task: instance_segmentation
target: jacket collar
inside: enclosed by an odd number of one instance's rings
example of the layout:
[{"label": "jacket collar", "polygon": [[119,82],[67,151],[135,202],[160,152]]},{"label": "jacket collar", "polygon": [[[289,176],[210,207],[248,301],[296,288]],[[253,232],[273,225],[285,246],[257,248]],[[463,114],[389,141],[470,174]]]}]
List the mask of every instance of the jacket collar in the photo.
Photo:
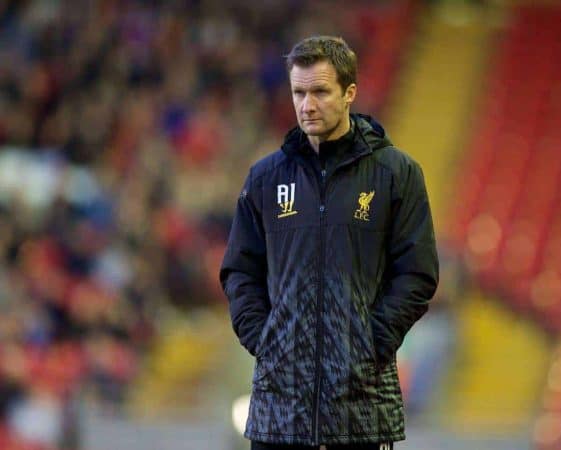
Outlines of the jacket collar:
[{"label": "jacket collar", "polygon": [[[350,116],[355,125],[355,129],[352,135],[352,142],[347,151],[347,155],[343,158],[343,162],[347,162],[352,161],[364,155],[369,154],[378,149],[392,144],[387,136],[382,126],[370,116],[361,114],[352,113]],[[286,134],[284,142],[280,149],[288,156],[300,161],[304,160],[304,154],[305,150],[309,145],[306,135],[302,129],[297,126],[292,129]]]}]

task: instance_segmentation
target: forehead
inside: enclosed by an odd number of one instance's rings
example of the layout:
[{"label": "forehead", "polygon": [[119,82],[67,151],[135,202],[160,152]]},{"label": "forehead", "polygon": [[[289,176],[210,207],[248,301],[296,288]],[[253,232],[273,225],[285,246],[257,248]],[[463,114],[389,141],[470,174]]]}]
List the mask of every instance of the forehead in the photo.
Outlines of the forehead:
[{"label": "forehead", "polygon": [[337,84],[337,74],[333,65],[327,61],[321,61],[306,67],[295,65],[292,68],[290,72],[290,81],[292,86],[299,86],[304,87],[319,84]]}]

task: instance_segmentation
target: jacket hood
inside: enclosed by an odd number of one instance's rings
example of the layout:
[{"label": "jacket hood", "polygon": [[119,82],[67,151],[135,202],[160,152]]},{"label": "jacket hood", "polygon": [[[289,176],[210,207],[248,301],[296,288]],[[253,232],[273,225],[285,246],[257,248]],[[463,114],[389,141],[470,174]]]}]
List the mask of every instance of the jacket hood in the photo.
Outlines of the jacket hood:
[{"label": "jacket hood", "polygon": [[[359,153],[369,150],[371,152],[384,147],[391,146],[392,144],[381,124],[368,115],[357,113],[351,113],[350,116],[355,123],[357,128],[355,135],[355,145],[353,150]],[[306,141],[306,135],[300,127],[296,126],[287,133],[285,137],[284,142],[281,147],[282,151],[289,156],[292,156],[300,150]]]}]

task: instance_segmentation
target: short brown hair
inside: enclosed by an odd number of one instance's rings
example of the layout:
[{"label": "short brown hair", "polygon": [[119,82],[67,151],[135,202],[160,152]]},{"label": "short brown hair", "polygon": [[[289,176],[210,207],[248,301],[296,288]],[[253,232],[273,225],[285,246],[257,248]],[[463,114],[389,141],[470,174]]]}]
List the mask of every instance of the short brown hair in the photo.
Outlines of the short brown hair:
[{"label": "short brown hair", "polygon": [[286,57],[287,72],[291,71],[294,65],[304,67],[308,67],[320,61],[327,61],[333,65],[337,74],[337,80],[344,92],[350,84],[356,83],[357,69],[357,58],[354,52],[342,38],[331,36],[312,36],[297,43]]}]

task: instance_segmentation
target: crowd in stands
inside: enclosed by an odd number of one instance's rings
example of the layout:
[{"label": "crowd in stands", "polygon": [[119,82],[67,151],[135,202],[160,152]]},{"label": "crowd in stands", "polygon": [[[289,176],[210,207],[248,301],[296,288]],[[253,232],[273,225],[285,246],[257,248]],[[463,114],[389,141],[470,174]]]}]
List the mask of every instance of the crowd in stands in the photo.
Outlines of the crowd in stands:
[{"label": "crowd in stands", "polygon": [[[157,328],[157,306],[168,302],[185,309],[223,302],[216,277],[229,227],[231,211],[250,162],[263,153],[273,150],[294,121],[282,56],[299,37],[338,29],[365,60],[365,73],[382,79],[361,102],[374,115],[383,102],[386,88],[396,62],[393,50],[399,44],[400,27],[378,28],[382,16],[397,24],[411,2],[380,2],[376,7],[360,1],[343,13],[330,1],[214,1],[18,0],[0,2],[0,448],[38,450],[75,447],[74,424],[77,393],[85,393],[108,407],[116,407],[126,398],[126,387],[135,376]],[[386,55],[377,66],[373,54]],[[370,39],[360,39],[366,30]]]}]

